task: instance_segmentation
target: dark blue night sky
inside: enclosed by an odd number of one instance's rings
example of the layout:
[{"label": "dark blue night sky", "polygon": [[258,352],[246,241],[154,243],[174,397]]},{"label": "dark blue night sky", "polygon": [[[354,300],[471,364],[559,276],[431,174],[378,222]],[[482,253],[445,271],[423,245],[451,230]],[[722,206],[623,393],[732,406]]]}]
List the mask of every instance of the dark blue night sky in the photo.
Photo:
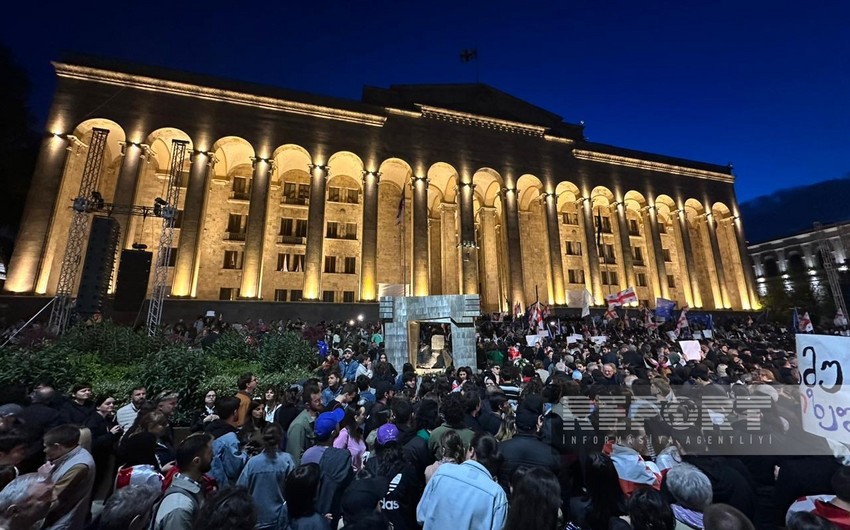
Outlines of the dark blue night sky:
[{"label": "dark blue night sky", "polygon": [[[79,52],[359,100],[363,85],[483,82],[558,114],[571,122],[585,121],[587,137],[592,141],[719,164],[733,163],[740,202],[783,188],[839,177],[850,172],[850,5],[843,1],[814,2],[723,0],[709,2],[635,1],[455,2],[441,0],[428,2],[238,2],[166,2],[16,2],[16,14],[5,13],[1,38],[34,81],[33,112],[42,125],[55,81],[49,61],[60,58],[64,52]],[[463,48],[478,48],[478,62],[462,63],[458,57]]]}]

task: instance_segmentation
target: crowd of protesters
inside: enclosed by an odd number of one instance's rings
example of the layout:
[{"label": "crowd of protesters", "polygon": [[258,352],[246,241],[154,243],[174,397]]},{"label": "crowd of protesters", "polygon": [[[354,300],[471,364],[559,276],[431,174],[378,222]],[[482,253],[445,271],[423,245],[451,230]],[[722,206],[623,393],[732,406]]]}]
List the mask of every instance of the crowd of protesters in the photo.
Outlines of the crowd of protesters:
[{"label": "crowd of protesters", "polygon": [[[781,447],[782,440],[803,440],[798,387],[800,376],[791,333],[779,325],[729,320],[700,335],[700,358],[686,357],[665,330],[647,329],[637,318],[594,329],[592,322],[556,322],[556,331],[529,343],[522,325],[479,322],[476,366],[450,366],[437,370],[419,370],[412,364],[389,364],[379,326],[353,322],[310,326],[300,321],[225,323],[219,319],[201,317],[193,323],[178,322],[170,328],[175,338],[203,346],[229,326],[254,341],[273,331],[312,333],[318,361],[314,377],[282,388],[261,384],[263,374],[242,374],[234,396],[207,392],[188,428],[178,429],[173,422],[180,389],[150,394],[140,384],[127,396],[98,396],[96,380],[56,389],[48,378],[31,388],[27,397],[0,407],[0,528],[91,529],[417,529],[498,529],[651,530],[787,528],[794,529],[850,529],[850,461],[824,441],[806,440],[823,451],[763,451],[745,444],[720,452],[707,441],[721,427],[752,434],[753,408],[743,407],[752,397],[762,397],[759,429]],[[691,404],[714,397],[703,422],[685,421]]]}]

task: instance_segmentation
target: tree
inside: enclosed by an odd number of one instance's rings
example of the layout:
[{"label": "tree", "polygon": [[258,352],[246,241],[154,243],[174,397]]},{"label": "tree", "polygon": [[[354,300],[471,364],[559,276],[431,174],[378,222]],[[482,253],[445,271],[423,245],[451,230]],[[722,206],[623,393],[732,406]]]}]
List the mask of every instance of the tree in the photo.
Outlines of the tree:
[{"label": "tree", "polygon": [[0,77],[3,81],[0,85],[0,99],[3,103],[4,109],[0,116],[0,180],[3,184],[4,204],[0,211],[0,256],[6,260],[10,257],[23,211],[39,148],[39,135],[34,128],[34,121],[27,102],[31,87],[30,81],[24,69],[17,64],[10,50],[5,45],[0,45]]}]

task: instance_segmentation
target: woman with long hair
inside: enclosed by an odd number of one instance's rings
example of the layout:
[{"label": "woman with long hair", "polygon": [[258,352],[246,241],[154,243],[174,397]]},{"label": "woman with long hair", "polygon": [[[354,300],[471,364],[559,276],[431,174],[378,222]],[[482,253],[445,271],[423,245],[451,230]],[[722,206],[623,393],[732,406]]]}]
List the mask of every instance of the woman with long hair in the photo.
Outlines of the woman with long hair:
[{"label": "woman with long hair", "polygon": [[[424,530],[452,528],[503,528],[506,520],[508,508],[507,498],[504,490],[496,480],[502,461],[502,457],[498,449],[498,442],[492,435],[479,433],[473,437],[466,455],[467,459],[461,464],[448,463],[440,467],[428,483],[418,505],[416,513],[417,521],[424,526]],[[459,492],[463,492],[462,502],[458,502]]]},{"label": "woman with long hair", "polygon": [[277,411],[282,405],[281,393],[278,387],[274,385],[269,385],[263,395],[265,399],[263,399],[265,422],[268,423],[274,422],[275,415]]},{"label": "woman with long hair", "polygon": [[254,455],[258,453],[263,444],[263,430],[266,425],[265,415],[262,401],[252,400],[249,406],[244,423],[239,431],[238,436],[240,442],[249,454]]},{"label": "woman with long hair", "polygon": [[581,497],[575,497],[570,500],[570,513],[573,524],[587,530],[608,530],[610,519],[618,517],[627,513],[626,501],[621,488],[617,471],[610,457],[600,452],[595,452],[588,455],[585,470],[585,483],[586,495]]},{"label": "woman with long hair", "polygon": [[282,434],[281,427],[274,423],[269,423],[263,431],[262,444],[263,451],[249,459],[237,481],[237,485],[246,488],[254,500],[257,510],[257,529],[270,530],[284,530],[288,523],[288,514],[284,489],[285,480],[289,474],[295,467],[294,461],[290,455],[279,450]]},{"label": "woman with long hair", "polygon": [[429,482],[434,473],[438,470],[440,466],[446,463],[461,464],[465,458],[465,448],[462,440],[455,430],[446,430],[440,438],[437,453],[439,459],[427,467],[424,473],[426,483]]},{"label": "woman with long hair", "polygon": [[363,455],[366,450],[366,445],[363,437],[363,433],[362,429],[366,419],[366,413],[364,406],[350,407],[346,409],[344,418],[340,424],[340,429],[338,434],[333,443],[334,448],[347,449],[351,455],[351,460],[354,473],[358,473],[362,467],[363,463]]},{"label": "woman with long hair", "polygon": [[301,465],[293,470],[286,479],[285,488],[285,494],[289,515],[289,530],[330,530],[330,525],[327,519],[315,510],[315,502],[320,482],[321,476],[319,465],[315,463],[310,463]]},{"label": "woman with long hair", "polygon": [[557,529],[560,504],[560,485],[556,476],[548,469],[536,467],[528,470],[524,473],[518,474],[518,479],[512,481],[511,496],[505,530],[522,530],[528,528],[532,528],[540,530],[553,530]]}]

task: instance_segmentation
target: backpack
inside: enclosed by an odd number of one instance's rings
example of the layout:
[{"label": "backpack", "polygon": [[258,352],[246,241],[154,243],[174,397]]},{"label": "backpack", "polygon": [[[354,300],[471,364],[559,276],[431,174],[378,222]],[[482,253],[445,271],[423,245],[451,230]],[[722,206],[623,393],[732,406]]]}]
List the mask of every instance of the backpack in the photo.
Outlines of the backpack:
[{"label": "backpack", "polygon": [[[158,500],[154,506],[151,511],[152,514],[149,526],[149,530],[156,530],[156,521],[159,509],[160,509],[161,505],[166,498],[172,495],[181,494],[194,500],[186,491],[181,488],[169,488],[162,497]],[[198,507],[196,505],[195,512],[197,512]]]}]

